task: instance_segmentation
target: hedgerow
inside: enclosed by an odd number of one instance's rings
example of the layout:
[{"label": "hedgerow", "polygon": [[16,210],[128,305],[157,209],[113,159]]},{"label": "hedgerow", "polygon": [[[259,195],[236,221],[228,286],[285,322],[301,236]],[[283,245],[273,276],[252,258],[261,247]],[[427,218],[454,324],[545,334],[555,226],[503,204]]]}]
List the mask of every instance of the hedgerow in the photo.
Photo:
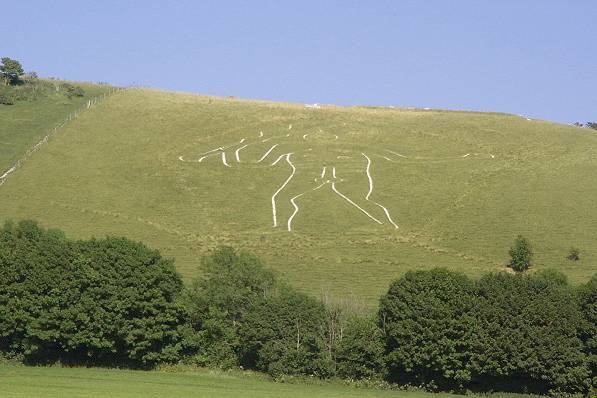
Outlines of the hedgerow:
[{"label": "hedgerow", "polygon": [[290,376],[338,377],[370,383],[398,383],[438,390],[460,391],[471,390],[579,394],[593,394],[597,377],[597,276],[581,287],[571,287],[562,273],[551,271],[523,274],[492,273],[475,282],[465,275],[440,268],[407,273],[391,283],[387,293],[381,299],[377,314],[339,314],[337,308],[326,308],[323,302],[276,281],[275,275],[252,254],[223,246],[202,259],[202,276],[185,288],[171,261],[143,244],[118,237],[81,241],[68,239],[61,231],[43,229],[30,220],[5,224],[0,231],[0,357],[22,358],[26,363],[60,363],[106,366],[150,367],[163,363],[184,362],[203,366],[240,367],[263,371],[279,378]]}]

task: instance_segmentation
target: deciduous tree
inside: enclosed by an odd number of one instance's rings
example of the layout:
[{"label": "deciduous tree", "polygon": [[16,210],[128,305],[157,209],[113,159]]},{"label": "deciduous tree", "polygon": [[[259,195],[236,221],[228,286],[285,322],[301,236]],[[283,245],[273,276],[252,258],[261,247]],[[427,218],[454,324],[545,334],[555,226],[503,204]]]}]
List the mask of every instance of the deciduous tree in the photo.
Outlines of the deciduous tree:
[{"label": "deciduous tree", "polygon": [[428,271],[408,272],[402,277],[391,284],[387,294],[382,297],[379,310],[379,318],[386,335],[386,348],[391,379],[431,386],[458,387],[471,380],[470,363],[470,350],[471,342],[476,326],[472,311],[475,301],[475,288],[473,282],[463,274],[438,268]]},{"label": "deciduous tree", "polygon": [[18,81],[20,76],[23,75],[24,71],[20,63],[16,60],[6,57],[1,58],[0,71],[0,76],[3,80],[6,85],[14,84]]},{"label": "deciduous tree", "polygon": [[527,239],[520,235],[519,235],[515,241],[514,246],[510,248],[509,253],[511,258],[508,266],[517,272],[521,272],[525,271],[531,267],[533,254],[530,244]]}]

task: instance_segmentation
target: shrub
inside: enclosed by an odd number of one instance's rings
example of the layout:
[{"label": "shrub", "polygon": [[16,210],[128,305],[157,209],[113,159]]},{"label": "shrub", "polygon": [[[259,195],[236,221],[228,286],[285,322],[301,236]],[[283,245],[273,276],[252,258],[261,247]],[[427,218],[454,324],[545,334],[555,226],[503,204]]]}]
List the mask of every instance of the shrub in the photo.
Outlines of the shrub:
[{"label": "shrub", "polygon": [[584,346],[584,350],[588,357],[590,370],[593,378],[592,383],[594,389],[597,389],[597,274],[595,274],[589,282],[579,288],[578,294],[580,307],[580,311],[583,316],[584,321],[581,330],[581,336]]},{"label": "shrub", "polygon": [[576,261],[580,260],[580,251],[578,248],[572,247],[570,250],[568,256],[567,254],[567,259],[571,261]]},{"label": "shrub", "polygon": [[517,272],[522,272],[526,270],[531,267],[532,263],[532,259],[533,255],[531,247],[528,241],[523,237],[520,234],[515,241],[514,245],[509,251],[511,259],[508,266]]},{"label": "shrub", "polygon": [[475,328],[475,322],[471,312],[475,301],[474,296],[475,290],[473,282],[464,275],[443,269],[435,269],[428,271],[408,272],[401,278],[391,284],[388,292],[380,301],[379,318],[386,335],[386,344],[390,379],[398,381],[444,387],[458,387],[471,380],[471,373],[469,368],[471,339]]},{"label": "shrub", "polygon": [[28,77],[20,81],[19,85],[6,86],[0,85],[0,103],[12,105],[17,101],[31,101],[42,97],[46,97],[54,91],[52,84],[44,80],[40,80],[35,78]]},{"label": "shrub", "polygon": [[323,333],[325,322],[325,309],[322,303],[304,294],[284,286],[276,295],[270,296],[261,301],[247,316],[240,330],[240,336],[243,347],[243,365],[266,372],[276,377],[283,375],[311,375],[321,377],[331,376],[333,372],[333,365],[324,348]]},{"label": "shrub", "polygon": [[15,101],[13,90],[12,91],[11,87],[5,86],[0,86],[0,104],[5,105],[13,105]]},{"label": "shrub", "polygon": [[385,355],[384,336],[381,329],[378,326],[375,318],[371,317],[363,317],[353,316],[347,322],[344,328],[343,336],[338,344],[336,357],[337,365],[337,372],[340,377],[356,380],[359,379],[381,379],[385,372]]},{"label": "shrub", "polygon": [[5,105],[14,105],[14,99],[8,94],[4,92],[0,92],[0,104]]},{"label": "shrub", "polygon": [[555,286],[559,286],[564,288],[568,288],[568,277],[561,272],[551,268],[547,268],[539,271],[534,274],[534,277],[554,285]]},{"label": "shrub", "polygon": [[504,390],[546,392],[551,389],[574,391],[582,388],[588,376],[586,356],[582,351],[583,347],[578,332],[582,324],[582,317],[571,289],[551,272],[539,276],[513,275],[503,273],[487,275],[481,278],[478,284],[478,292],[479,298],[475,306],[475,315],[478,326],[473,345],[471,361],[476,383],[482,387],[492,386]]},{"label": "shrub", "polygon": [[258,258],[247,252],[238,252],[229,247],[219,247],[213,254],[202,259],[202,267],[203,275],[194,282],[187,292],[185,299],[192,331],[187,338],[187,352],[193,355],[196,364],[215,366],[226,368],[237,365],[240,348],[238,330],[247,315],[259,302],[267,296],[274,286],[274,277],[272,272],[264,268]]},{"label": "shrub", "polygon": [[64,91],[65,95],[69,98],[76,97],[80,97],[84,96],[85,93],[83,89],[79,86],[75,86],[69,83],[62,83],[59,87],[60,89]]},{"label": "shrub", "polygon": [[59,361],[65,363],[103,365],[151,366],[159,362],[177,360],[180,340],[178,329],[184,320],[184,311],[176,300],[182,289],[181,277],[174,269],[172,261],[163,259],[158,252],[124,238],[111,238],[87,241],[70,241],[59,231],[42,229],[29,220],[15,224],[7,223],[0,233],[0,313],[7,315],[0,318],[1,350],[22,353],[28,362],[39,363]]}]

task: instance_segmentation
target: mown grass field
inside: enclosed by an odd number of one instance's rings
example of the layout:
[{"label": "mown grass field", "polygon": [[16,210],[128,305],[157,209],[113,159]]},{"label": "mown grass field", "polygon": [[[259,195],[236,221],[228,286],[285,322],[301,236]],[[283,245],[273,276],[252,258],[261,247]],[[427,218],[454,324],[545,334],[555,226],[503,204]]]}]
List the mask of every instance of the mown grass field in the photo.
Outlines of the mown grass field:
[{"label": "mown grass field", "polygon": [[[0,106],[0,175],[10,167],[24,154],[26,150],[43,138],[50,128],[63,121],[68,114],[82,107],[89,99],[108,91],[111,87],[107,86],[83,83],[72,83],[85,89],[85,96],[68,98],[60,92],[56,92],[51,95],[32,101],[18,101],[12,106]],[[55,80],[50,82],[58,85],[65,82]]]},{"label": "mown grass field", "polygon": [[[35,367],[0,365],[0,389],[2,396],[8,398],[19,397],[72,398],[76,397],[113,398],[124,397],[157,398],[180,397],[257,398],[273,397],[290,398],[378,397],[415,398],[447,398],[455,396],[450,394],[435,394],[413,391],[397,391],[362,389],[334,383],[306,384],[286,384],[269,381],[264,376],[205,370],[195,370],[171,372],[155,371],[140,371],[87,368]],[[507,394],[496,394],[491,397],[523,397],[523,395]]]},{"label": "mown grass field", "polygon": [[[175,258],[179,270],[188,278],[198,274],[198,258],[219,243],[253,250],[285,280],[316,295],[324,291],[335,297],[352,297],[372,305],[392,280],[407,270],[444,266],[475,276],[488,271],[504,269],[509,247],[518,233],[528,237],[536,252],[534,269],[552,267],[563,271],[574,284],[587,280],[597,269],[597,135],[594,131],[502,114],[403,109],[326,106],[316,109],[290,104],[249,101],[136,89],[118,94],[77,118],[0,187],[0,219],[36,218],[45,226],[58,227],[75,237],[123,235],[142,241]],[[581,261],[574,262],[564,259],[572,245],[581,249]],[[272,195],[275,201],[277,227],[273,227]],[[297,209],[288,232],[288,220]]]}]

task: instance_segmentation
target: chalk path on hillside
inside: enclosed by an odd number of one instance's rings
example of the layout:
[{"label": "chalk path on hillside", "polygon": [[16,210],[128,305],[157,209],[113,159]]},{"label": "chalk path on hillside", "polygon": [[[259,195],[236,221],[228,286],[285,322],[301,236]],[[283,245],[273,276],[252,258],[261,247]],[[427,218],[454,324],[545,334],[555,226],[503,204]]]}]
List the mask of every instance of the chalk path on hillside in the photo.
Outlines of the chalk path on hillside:
[{"label": "chalk path on hillside", "polygon": [[[399,229],[398,225],[394,220],[388,207],[372,198],[374,191],[374,182],[372,171],[373,162],[370,156],[375,156],[391,162],[399,162],[399,159],[407,159],[411,161],[431,162],[464,160],[487,155],[476,153],[466,153],[462,155],[447,157],[431,157],[409,156],[402,154],[390,149],[385,148],[381,151],[387,154],[373,153],[369,155],[364,152],[360,152],[360,157],[366,161],[363,171],[368,183],[368,189],[363,199],[352,198],[336,186],[346,180],[341,178],[336,164],[322,164],[320,171],[315,175],[307,178],[310,184],[318,184],[314,188],[310,188],[297,193],[289,193],[290,198],[289,202],[293,209],[287,220],[286,228],[290,233],[292,229],[292,224],[300,210],[298,199],[327,185],[331,185],[331,192],[337,195],[376,224],[381,225],[386,224],[368,210],[370,204],[382,211],[387,223],[395,229]],[[187,163],[200,163],[209,158],[219,155],[224,166],[231,168],[225,151],[231,150],[238,165],[250,163],[261,164],[272,154],[276,156],[272,162],[266,167],[276,167],[285,162],[290,168],[290,174],[275,191],[271,197],[272,224],[274,228],[279,227],[278,197],[282,192],[294,189],[289,187],[297,172],[297,166],[290,158],[297,151],[280,153],[279,149],[282,143],[274,141],[257,160],[241,162],[240,151],[251,145],[264,144],[272,140],[287,138],[293,136],[293,132],[265,138],[263,131],[259,131],[257,141],[247,141],[246,137],[232,143],[214,148],[205,152],[200,153],[198,160],[188,160],[184,155],[178,156],[179,161]],[[338,155],[334,159],[355,159],[359,156]],[[318,133],[306,133],[301,136],[303,143],[310,136]],[[306,157],[313,148],[308,148],[302,157]],[[334,141],[338,140],[339,136],[335,134],[332,136]],[[288,130],[292,130],[292,124],[288,124]],[[494,159],[495,155],[489,154],[490,159]],[[350,153],[359,153],[351,149]],[[319,134],[324,132],[318,128]],[[297,184],[293,182],[293,186]]]}]

